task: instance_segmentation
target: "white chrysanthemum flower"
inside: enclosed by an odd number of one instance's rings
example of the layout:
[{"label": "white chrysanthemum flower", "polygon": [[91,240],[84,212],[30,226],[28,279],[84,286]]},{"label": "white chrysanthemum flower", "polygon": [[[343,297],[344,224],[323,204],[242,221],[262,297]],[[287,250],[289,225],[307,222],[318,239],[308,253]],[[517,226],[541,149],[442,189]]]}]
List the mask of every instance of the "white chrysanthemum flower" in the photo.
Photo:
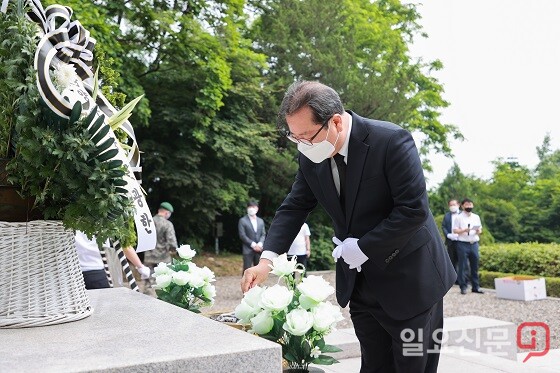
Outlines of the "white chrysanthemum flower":
[{"label": "white chrysanthemum flower", "polygon": [[58,87],[60,91],[62,91],[67,88],[77,79],[79,79],[74,67],[72,65],[64,63],[58,63],[55,67],[54,74],[55,82]]}]

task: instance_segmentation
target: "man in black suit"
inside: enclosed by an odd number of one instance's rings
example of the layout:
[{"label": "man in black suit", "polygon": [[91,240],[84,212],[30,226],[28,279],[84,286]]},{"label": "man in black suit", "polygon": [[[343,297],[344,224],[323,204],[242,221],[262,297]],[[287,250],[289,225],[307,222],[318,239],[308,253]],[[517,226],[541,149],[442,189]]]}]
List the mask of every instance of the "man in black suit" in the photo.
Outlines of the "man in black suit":
[{"label": "man in black suit", "polygon": [[460,212],[459,207],[459,202],[455,199],[451,199],[448,203],[449,210],[444,216],[442,223],[442,230],[444,234],[446,247],[452,263],[456,271],[458,270],[457,263],[458,263],[457,250],[457,239],[458,235],[452,232],[453,222]]},{"label": "man in black suit", "polygon": [[[297,144],[299,152],[299,168],[291,191],[278,209],[270,227],[259,264],[245,271],[242,283],[243,291],[263,282],[268,276],[270,260],[279,254],[285,253],[310,212],[320,203],[332,219],[337,245],[333,253],[336,259],[336,292],[338,304],[344,308],[350,301],[350,311],[355,330],[361,345],[362,359],[361,372],[436,372],[439,356],[437,349],[441,334],[436,331],[443,327],[442,298],[455,281],[456,275],[445,249],[429,207],[422,167],[414,141],[410,133],[394,124],[363,118],[350,111],[345,111],[338,95],[333,89],[317,82],[300,81],[291,85],[285,95],[279,114],[286,136]],[[409,346],[420,349],[411,353]]]},{"label": "man in black suit", "polygon": [[239,237],[242,242],[243,264],[243,271],[259,263],[260,257],[262,251],[266,233],[264,220],[257,216],[258,208],[258,203],[253,200],[247,203],[247,214],[240,218],[238,222],[238,231]]}]

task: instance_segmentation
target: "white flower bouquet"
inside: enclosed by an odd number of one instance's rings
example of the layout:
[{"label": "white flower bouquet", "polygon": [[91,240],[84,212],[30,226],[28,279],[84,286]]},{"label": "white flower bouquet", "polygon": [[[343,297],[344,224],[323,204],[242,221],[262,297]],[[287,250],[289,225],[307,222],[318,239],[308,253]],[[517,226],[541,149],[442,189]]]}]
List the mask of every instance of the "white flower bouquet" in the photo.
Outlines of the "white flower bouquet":
[{"label": "white flower bouquet", "polygon": [[343,319],[340,308],[325,300],[336,290],[321,276],[295,277],[295,273],[302,273],[304,268],[296,263],[295,259],[288,261],[286,253],[273,260],[270,272],[285,280],[286,286],[278,284],[270,287],[255,287],[246,292],[241,302],[235,309],[235,315],[240,319],[238,323],[249,324],[251,328],[249,331],[267,339],[277,342],[282,345],[282,352],[291,369],[307,371],[309,364],[331,365],[339,361],[324,354],[342,351],[337,347],[325,344],[324,337],[334,329],[337,322]]},{"label": "white flower bouquet", "polygon": [[197,254],[189,245],[182,245],[177,250],[180,259],[173,259],[171,264],[161,262],[158,266],[154,268],[154,273],[156,294],[159,299],[186,309],[196,313],[200,313],[200,308],[212,305],[216,292],[214,285],[210,283],[216,280],[214,274],[208,267],[199,268],[191,259]]}]

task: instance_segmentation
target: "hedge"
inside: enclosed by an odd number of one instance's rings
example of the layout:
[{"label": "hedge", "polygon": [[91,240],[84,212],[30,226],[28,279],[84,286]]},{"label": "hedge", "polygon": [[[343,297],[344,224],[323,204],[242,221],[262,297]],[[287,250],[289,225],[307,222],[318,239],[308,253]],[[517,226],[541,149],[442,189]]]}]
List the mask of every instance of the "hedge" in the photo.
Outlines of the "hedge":
[{"label": "hedge", "polygon": [[549,277],[560,277],[560,245],[556,244],[523,243],[505,244],[480,245],[480,269],[485,271],[496,272],[522,274]]},{"label": "hedge", "polygon": [[[480,270],[479,273],[480,286],[484,288],[495,288],[494,279],[496,278],[507,277],[515,274],[509,273],[495,272]],[[560,278],[556,277],[545,277],[545,280],[547,296],[554,297],[560,297]]]}]

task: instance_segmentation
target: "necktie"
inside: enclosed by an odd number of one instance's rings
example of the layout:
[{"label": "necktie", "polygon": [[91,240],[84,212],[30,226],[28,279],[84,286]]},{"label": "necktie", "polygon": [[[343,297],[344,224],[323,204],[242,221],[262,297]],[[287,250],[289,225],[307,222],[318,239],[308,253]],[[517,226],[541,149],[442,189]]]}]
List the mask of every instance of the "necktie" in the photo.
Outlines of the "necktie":
[{"label": "necktie", "polygon": [[345,187],[346,173],[346,169],[347,165],[344,161],[344,156],[338,153],[332,158],[334,158],[338,171],[339,175],[340,185],[340,201],[343,211],[345,211]]}]

